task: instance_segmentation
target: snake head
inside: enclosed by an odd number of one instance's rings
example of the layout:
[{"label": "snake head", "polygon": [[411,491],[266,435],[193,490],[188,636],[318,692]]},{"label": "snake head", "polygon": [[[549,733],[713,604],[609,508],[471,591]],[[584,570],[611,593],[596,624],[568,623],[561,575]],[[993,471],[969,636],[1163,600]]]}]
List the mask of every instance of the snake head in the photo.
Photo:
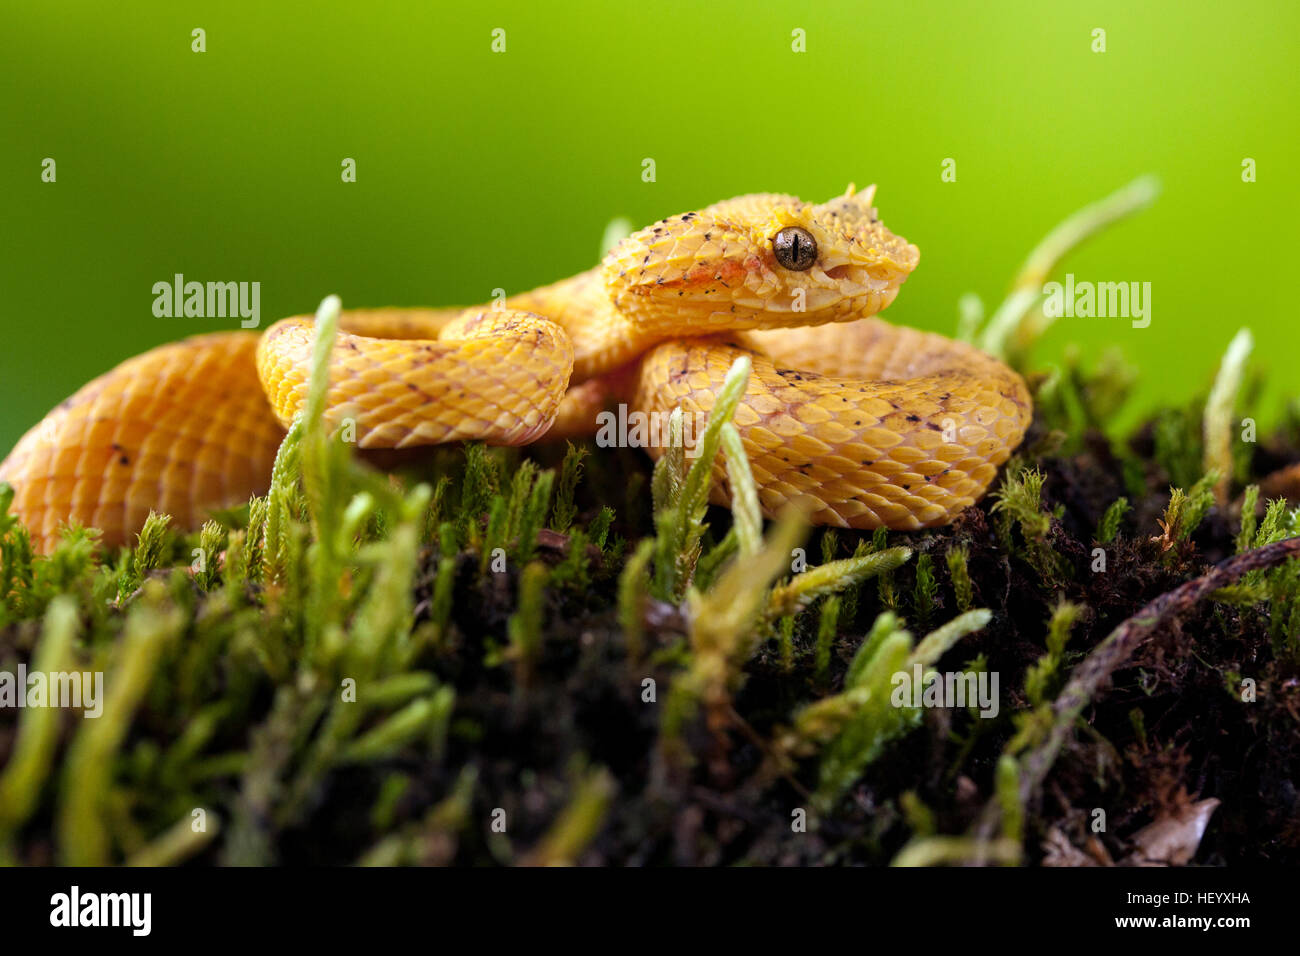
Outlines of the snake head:
[{"label": "snake head", "polygon": [[603,264],[606,286],[617,309],[643,330],[665,334],[705,334],[732,330],[813,325],[868,317],[889,305],[920,258],[918,248],[890,232],[879,220],[872,202],[875,186],[858,192],[851,185],[844,195],[822,204],[811,204],[787,195],[755,194],[727,200],[694,212],[668,218],[631,235],[609,252]]}]

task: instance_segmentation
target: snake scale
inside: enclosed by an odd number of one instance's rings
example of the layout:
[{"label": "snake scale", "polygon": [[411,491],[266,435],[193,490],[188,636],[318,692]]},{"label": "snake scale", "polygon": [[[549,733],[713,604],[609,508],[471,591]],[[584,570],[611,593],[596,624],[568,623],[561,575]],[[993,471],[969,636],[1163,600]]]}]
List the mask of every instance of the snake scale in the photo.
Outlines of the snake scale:
[{"label": "snake scale", "polygon": [[[874,189],[850,189],[822,205],[772,193],[743,196],[660,221],[625,238],[593,270],[488,306],[466,309],[382,309],[344,312],[331,362],[327,422],[335,428],[351,419],[361,448],[396,448],[468,440],[519,446],[543,437],[594,434],[596,411],[617,400],[642,413],[707,415],[735,358],[748,354],[753,370],[735,417],[767,517],[800,498],[817,524],[857,528],[911,529],[946,524],[983,494],[1028,428],[1033,406],[1024,382],[1012,369],[969,345],[872,317],[891,303],[919,260],[919,249],[885,228],[873,205]],[[214,509],[232,506],[266,491],[283,430],[306,400],[314,320],[300,317],[281,320],[262,334],[240,331],[200,335],[138,355],[84,386],[26,434],[0,466],[0,478],[15,488],[13,507],[41,552],[52,548],[66,523],[98,527],[109,547],[125,543],[152,510],[169,513],[179,527],[194,528]],[[712,501],[729,501],[724,463],[715,462]]]}]

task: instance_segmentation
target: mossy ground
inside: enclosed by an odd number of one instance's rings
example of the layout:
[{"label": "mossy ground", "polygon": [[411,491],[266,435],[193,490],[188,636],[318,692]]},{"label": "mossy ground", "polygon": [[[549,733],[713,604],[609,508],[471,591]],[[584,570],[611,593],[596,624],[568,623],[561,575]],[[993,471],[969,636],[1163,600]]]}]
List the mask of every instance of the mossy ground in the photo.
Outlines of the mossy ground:
[{"label": "mossy ground", "polygon": [[[10,590],[0,661],[11,672],[49,639],[55,594],[76,599],[76,667],[103,667],[114,689],[131,643],[158,634],[117,745],[98,753],[102,768],[77,767],[94,722],[57,711],[26,819],[10,819],[6,853],[18,862],[133,858],[183,828],[175,857],[205,862],[345,863],[360,860],[453,863],[555,859],[613,863],[885,863],[919,836],[966,833],[993,792],[997,760],[1084,655],[1144,604],[1237,551],[1241,518],[1215,506],[1168,551],[1159,525],[1169,504],[1170,466],[1138,452],[1121,458],[1099,434],[1084,433],[1076,450],[1034,453],[1057,442],[1036,426],[1017,465],[1044,476],[1033,514],[1048,518],[1040,551],[994,495],[947,528],[908,535],[820,531],[806,543],[811,564],[904,544],[915,556],[897,569],[767,626],[733,680],[734,696],[719,713],[696,712],[669,733],[675,691],[698,657],[679,606],[644,595],[642,632],[630,649],[618,600],[631,543],[653,535],[649,462],[637,451],[591,448],[575,488],[573,527],[542,530],[531,564],[507,558],[504,572],[482,567],[493,489],[518,470],[521,453],[475,449],[470,458],[488,488],[487,508],[466,512],[463,453],[440,453],[446,539],[460,520],[467,541],[445,548],[430,534],[415,548],[409,595],[387,639],[408,644],[390,667],[333,661],[294,662],[310,640],[307,607],[280,624],[295,584],[249,581],[235,600],[218,578],[206,587],[184,559],[198,543],[169,536],[145,573],[125,556],[107,564],[83,561],[80,535]],[[1195,859],[1205,863],[1300,862],[1300,652],[1284,606],[1237,596],[1232,603],[1206,600],[1155,633],[1092,705],[1023,821],[1024,860],[1035,861],[1053,827],[1081,847],[1098,840],[1115,860],[1127,856],[1134,831],[1195,798],[1222,800]],[[893,610],[920,633],[972,607],[991,609],[992,621],[944,654],[940,669],[982,668],[1000,675],[1003,711],[992,721],[954,710],[927,710],[913,732],[890,741],[841,795],[819,798],[818,752],[772,758],[802,708],[843,691],[845,672],[878,615]],[[1029,692],[1026,681],[1048,656],[1049,623],[1064,601],[1078,607],[1058,665]],[[1106,571],[1092,571],[1102,517],[1120,496],[1136,502],[1105,547]],[[522,581],[527,567],[546,568],[533,638],[520,618]],[[1250,458],[1269,467],[1300,456],[1294,422]],[[368,608],[349,554],[340,579],[358,585],[338,619],[350,641]],[[6,710],[0,723],[0,758],[12,786],[21,720]],[[703,550],[706,560],[731,523],[729,511],[712,508]],[[621,498],[599,548],[585,532],[610,504]],[[361,704],[335,705],[350,667],[357,669]],[[100,786],[76,812],[94,815],[78,822],[64,817],[77,786]],[[337,708],[357,708],[356,723],[334,741]],[[193,807],[208,812],[208,833],[186,835]],[[99,854],[66,844],[99,830]],[[950,557],[962,552],[969,584],[955,582]],[[563,474],[558,449],[529,454]],[[1093,809],[1106,810],[1106,831],[1092,833]],[[1256,680],[1255,700],[1242,701],[1242,677]],[[806,833],[791,825],[799,807],[810,815]],[[643,700],[645,679],[656,681],[655,702]],[[497,810],[505,813],[505,834],[491,828]],[[824,626],[828,600],[837,602],[831,629]]]},{"label": "mossy ground", "polygon": [[[103,555],[90,532],[72,528],[52,556],[37,558],[0,492],[0,669],[104,670],[107,690],[102,718],[56,709],[0,710],[0,861],[22,863],[807,864],[917,862],[1134,862],[1152,850],[1147,825],[1175,820],[1196,800],[1220,800],[1203,838],[1184,855],[1201,864],[1300,863],[1300,560],[1287,560],[1300,519],[1282,496],[1266,503],[1256,487],[1300,458],[1300,404],[1286,410],[1275,433],[1261,441],[1215,439],[1249,407],[1253,380],[1228,360],[1208,394],[1157,414],[1123,440],[1102,435],[1133,377],[1111,357],[1029,376],[1038,401],[1035,426],[986,499],[944,529],[912,533],[804,529],[795,516],[766,528],[740,490],[733,509],[705,508],[703,472],[672,452],[655,467],[634,448],[441,449],[384,477],[323,431],[320,387],[284,445],[270,493],[186,536],[151,518],[135,548]],[[1000,709],[891,707],[890,677],[912,667],[997,673]],[[727,420],[746,369],[738,367],[712,418],[701,461],[724,455],[733,489],[745,489],[748,469]],[[1207,597],[1135,618],[1144,607],[1239,554],[1257,569],[1227,574]]]}]

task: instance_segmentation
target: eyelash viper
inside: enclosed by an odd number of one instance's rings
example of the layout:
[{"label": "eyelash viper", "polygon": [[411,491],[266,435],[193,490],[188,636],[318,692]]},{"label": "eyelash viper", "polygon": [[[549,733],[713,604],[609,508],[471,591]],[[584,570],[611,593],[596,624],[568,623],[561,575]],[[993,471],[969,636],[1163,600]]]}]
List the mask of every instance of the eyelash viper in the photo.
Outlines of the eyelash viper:
[{"label": "eyelash viper", "polygon": [[[593,434],[595,411],[619,397],[641,412],[707,414],[735,357],[750,354],[753,372],[735,418],[768,517],[794,498],[807,501],[814,523],[861,528],[911,529],[947,523],[979,498],[1022,438],[1032,416],[1032,401],[1020,375],[972,346],[877,319],[919,261],[919,251],[879,222],[871,189],[849,192],[821,205],[771,193],[744,196],[661,221],[627,237],[593,270],[488,307],[469,309],[385,309],[345,312],[333,356],[327,420],[335,428],[351,418],[359,447],[404,447],[471,439],[512,446],[551,436]],[[136,356],[83,387],[26,434],[0,466],[0,478],[16,490],[12,509],[27,524],[37,550],[51,550],[64,522],[99,527],[109,547],[126,542],[152,510],[170,513],[179,527],[195,528],[213,508],[232,506],[266,491],[278,443],[306,396],[313,319],[285,319],[265,331],[204,334]],[[713,501],[729,500],[724,465],[715,463]]]}]

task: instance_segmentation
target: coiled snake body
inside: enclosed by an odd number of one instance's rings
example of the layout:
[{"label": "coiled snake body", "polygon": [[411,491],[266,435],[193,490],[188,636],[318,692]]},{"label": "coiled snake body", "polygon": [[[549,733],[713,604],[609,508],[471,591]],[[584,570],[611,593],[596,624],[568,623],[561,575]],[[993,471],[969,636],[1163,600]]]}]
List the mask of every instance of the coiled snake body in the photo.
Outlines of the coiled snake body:
[{"label": "coiled snake body", "polygon": [[[506,300],[503,307],[437,310],[389,309],[345,312],[332,360],[327,422],[336,427],[351,419],[361,448],[405,447],[471,439],[516,446],[549,435],[593,434],[595,411],[619,398],[641,413],[707,415],[735,357],[751,355],[753,371],[735,418],[768,517],[792,500],[804,499],[815,523],[860,528],[910,529],[945,524],[980,497],[1027,429],[1033,408],[1025,384],[1013,370],[969,345],[871,318],[891,302],[919,259],[919,251],[880,223],[872,203],[875,188],[848,193],[821,205],[782,195],[749,195],[664,220],[626,238],[594,270]],[[51,549],[64,522],[99,527],[110,547],[125,542],[152,510],[170,513],[179,527],[195,527],[215,508],[232,506],[266,490],[279,441],[305,400],[313,330],[311,318],[290,318],[266,331],[204,334],[134,357],[80,389],[23,437],[0,467],[0,478],[15,488],[14,506],[41,551]],[[728,501],[724,465],[715,463],[713,500]]]}]

